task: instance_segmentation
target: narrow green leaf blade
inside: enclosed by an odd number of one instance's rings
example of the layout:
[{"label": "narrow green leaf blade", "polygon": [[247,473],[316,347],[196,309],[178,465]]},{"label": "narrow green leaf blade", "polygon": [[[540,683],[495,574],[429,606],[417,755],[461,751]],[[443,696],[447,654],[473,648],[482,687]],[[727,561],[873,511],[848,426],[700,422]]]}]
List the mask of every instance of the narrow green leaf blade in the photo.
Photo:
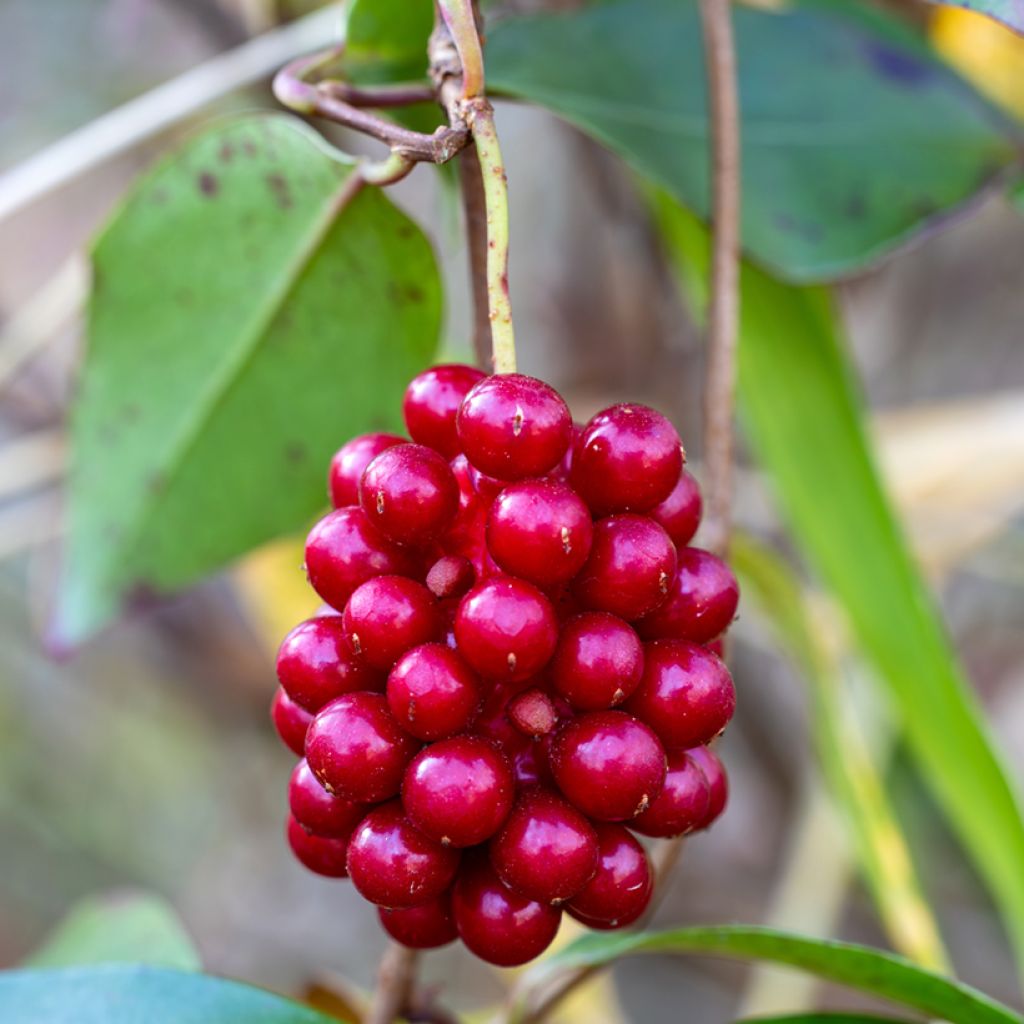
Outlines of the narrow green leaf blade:
[{"label": "narrow green leaf blade", "polygon": [[[788,279],[805,281],[829,278],[864,267],[973,196],[1015,159],[1014,127],[894,18],[840,0],[806,1],[771,12],[738,5],[734,11],[741,92],[743,160],[743,241],[752,257]],[[546,107],[604,143],[702,217],[707,217],[709,199],[706,106],[701,27],[696,3],[677,0],[612,0],[571,12],[516,18],[496,25],[488,38],[487,65],[489,86]]]},{"label": "narrow green leaf blade", "polygon": [[914,1024],[914,1022],[875,1015],[840,1013],[811,1013],[803,1014],[765,1017],[745,1018],[737,1024]]},{"label": "narrow green leaf blade", "polygon": [[0,973],[0,1020],[7,1024],[187,1024],[332,1024],[330,1018],[269,992],[206,975],[142,966],[105,966],[51,970],[23,970]]},{"label": "narrow green leaf blade", "polygon": [[114,894],[84,899],[77,904],[51,934],[45,943],[25,962],[28,967],[48,968],[105,963],[129,963],[192,970],[200,969],[199,953],[174,910],[164,899],[148,894]]},{"label": "narrow green leaf blade", "polygon": [[143,179],[96,244],[87,357],[73,411],[69,535],[53,633],[55,646],[73,645],[112,619],[124,604],[181,589],[266,539],[300,528],[325,503],[324,464],[345,437],[369,429],[396,428],[404,382],[428,361],[437,343],[442,291],[433,253],[423,234],[376,189],[364,188],[349,199],[351,164],[340,162],[308,128],[289,116],[254,116],[220,125],[197,137]]}]

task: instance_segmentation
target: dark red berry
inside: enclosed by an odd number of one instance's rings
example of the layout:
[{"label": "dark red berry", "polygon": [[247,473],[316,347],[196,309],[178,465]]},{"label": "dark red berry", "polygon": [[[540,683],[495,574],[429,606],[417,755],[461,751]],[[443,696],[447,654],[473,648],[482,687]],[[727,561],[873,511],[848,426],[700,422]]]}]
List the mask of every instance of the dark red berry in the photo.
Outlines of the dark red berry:
[{"label": "dark red berry", "polygon": [[514,781],[510,764],[494,745],[480,737],[462,736],[433,743],[420,752],[409,765],[402,787],[402,801],[409,819],[427,836],[446,845],[464,847],[479,844],[494,834],[508,816],[514,796]]},{"label": "dark red berry", "polygon": [[352,595],[344,610],[343,623],[352,652],[370,666],[387,672],[402,655],[413,647],[439,638],[442,634],[442,621],[436,599],[423,585],[404,576],[382,576],[366,581]]},{"label": "dark red berry", "polygon": [[664,785],[659,795],[643,813],[629,823],[629,829],[644,835],[654,837],[671,837],[686,834],[701,827],[708,816],[710,805],[710,788],[706,777],[697,762],[681,749],[668,753],[668,769]]},{"label": "dark red berry", "polygon": [[678,571],[670,586],[666,601],[639,622],[637,627],[644,639],[681,639],[703,644],[709,642],[727,629],[735,616],[739,598],[738,582],[727,565],[713,554],[697,548],[682,548],[678,553]]},{"label": "dark red berry", "polygon": [[645,645],[645,667],[640,685],[626,705],[626,709],[647,723],[669,749],[687,748],[708,742],[722,732],[732,716],[735,706],[735,690],[730,674],[722,661],[701,646],[684,641],[662,640]]},{"label": "dark red berry", "polygon": [[459,607],[454,624],[455,634],[460,651],[473,668],[487,678],[507,681],[526,679],[540,671],[549,660],[557,644],[558,628],[557,619],[550,601],[532,584],[510,577],[495,577],[479,583],[465,595]]},{"label": "dark red berry", "polygon": [[439,599],[461,598],[471,587],[475,580],[475,571],[472,563],[468,558],[458,555],[444,555],[435,562],[427,572],[425,582],[428,589]]},{"label": "dark red berry", "polygon": [[298,762],[289,780],[288,801],[292,816],[306,830],[315,835],[331,838],[347,838],[369,810],[367,805],[354,802],[328,793],[312,773],[305,759]]},{"label": "dark red berry", "polygon": [[402,908],[417,906],[441,896],[450,886],[456,874],[461,855],[458,850],[444,847],[425,836],[408,821],[403,812],[400,802],[396,800],[380,806],[369,813],[357,827],[350,840],[347,864],[349,874],[356,889],[364,898],[380,906]]},{"label": "dark red berry", "polygon": [[278,686],[271,703],[270,713],[274,727],[282,741],[287,747],[299,756],[303,755],[307,731],[313,720],[313,715],[293,701],[282,688]]},{"label": "dark red berry", "polygon": [[387,698],[390,709],[401,728],[417,738],[428,741],[441,739],[466,730],[477,712],[483,697],[480,681],[457,652],[440,643],[430,643],[413,648],[401,657],[392,669],[387,681]]},{"label": "dark red berry", "polygon": [[461,871],[453,892],[453,912],[459,934],[468,949],[481,959],[499,966],[509,967],[526,963],[541,954],[552,942],[558,930],[562,913],[559,909],[515,893],[502,883],[485,857],[480,856],[467,863]]},{"label": "dark red berry", "polygon": [[532,687],[511,698],[506,707],[506,714],[514,726],[525,735],[534,738],[550,734],[554,730],[559,718],[558,710],[550,697],[539,687]]},{"label": "dark red berry", "polygon": [[646,516],[621,513],[596,522],[590,555],[574,584],[574,594],[586,608],[609,612],[627,620],[634,620],[653,611],[665,600],[676,572],[676,551],[664,529]]},{"label": "dark red berry", "polygon": [[548,791],[536,789],[524,793],[517,802],[508,819],[490,843],[491,862],[500,879],[516,892],[544,903],[560,903],[575,896],[592,877],[597,867],[598,849],[597,834],[586,818],[562,798]]},{"label": "dark red berry", "polygon": [[451,908],[451,892],[447,892],[425,903],[401,909],[378,907],[378,916],[386,932],[397,942],[411,949],[434,949],[448,944],[458,937]]},{"label": "dark red berry", "polygon": [[390,713],[385,696],[373,693],[355,693],[342,696],[326,706],[314,719],[307,736],[306,757],[313,774],[330,793],[358,802],[375,803],[395,796],[399,791],[406,766],[419,748],[419,742],[401,730]]},{"label": "dark red berry", "polygon": [[668,497],[679,478],[683,460],[682,446],[676,430],[666,418],[647,406],[635,404],[620,404],[598,413],[588,422],[574,445],[570,481],[597,516],[604,516],[614,512],[650,510]]},{"label": "dark red berry", "polygon": [[307,539],[305,551],[305,564],[310,583],[323,600],[338,610],[343,609],[353,591],[370,578],[385,574],[414,575],[418,568],[415,556],[392,542],[372,526],[359,507],[339,509],[327,515],[314,526]]},{"label": "dark red berry", "polygon": [[678,549],[688,544],[695,534],[699,526],[702,513],[702,500],[699,486],[696,480],[684,467],[675,486],[667,498],[650,510],[649,515],[663,526]]},{"label": "dark red berry", "polygon": [[276,667],[281,685],[293,701],[312,713],[316,713],[329,701],[345,693],[361,690],[379,689],[382,681],[380,675],[355,658],[349,649],[342,621],[339,615],[316,617],[299,624],[287,635],[278,652]]},{"label": "dark red berry", "polygon": [[653,886],[653,877],[649,861],[640,843],[622,826],[610,824],[600,824],[596,826],[599,842],[599,858],[596,873],[583,889],[566,907],[570,915],[591,928],[605,930],[621,928],[637,920],[643,913],[649,903]]},{"label": "dark red berry", "polygon": [[359,504],[358,487],[360,479],[367,465],[378,455],[385,450],[396,445],[406,443],[406,439],[393,434],[381,433],[371,433],[354,438],[341,447],[331,460],[328,477],[328,491],[332,506],[337,509]]},{"label": "dark red berry", "polygon": [[555,654],[550,665],[550,677],[555,690],[574,707],[583,710],[603,710],[621,703],[630,696],[639,684],[643,667],[643,646],[635,631],[624,620],[605,612],[590,612],[575,616],[563,624]]},{"label": "dark red berry", "polygon": [[506,374],[487,377],[475,384],[465,397],[457,416],[457,429],[460,445],[470,464],[480,471],[501,480],[516,480],[542,475],[553,469],[563,457],[571,440],[572,422],[568,407],[556,391],[540,380],[519,374]]},{"label": "dark red berry", "polygon": [[590,514],[586,506],[570,487],[554,480],[540,479],[515,483],[502,490],[493,503],[487,522],[486,533],[488,549],[498,566],[506,572],[544,588],[567,582],[577,574],[586,561],[591,545],[593,528]]},{"label": "dark red berry", "polygon": [[725,652],[725,645],[723,637],[719,637],[703,645],[706,649],[720,658],[724,658]]},{"label": "dark red berry", "polygon": [[463,400],[471,388],[486,375],[475,367],[459,364],[434,366],[413,378],[406,390],[403,402],[403,414],[408,431],[414,441],[438,451],[448,460],[460,454],[460,447],[456,429],[456,415]]},{"label": "dark red berry", "polygon": [[666,774],[666,755],[655,733],[642,722],[621,711],[605,711],[586,714],[576,719],[554,737],[551,752],[551,768],[559,788],[569,800],[589,817],[605,821],[624,821],[632,818],[647,808],[660,792]]},{"label": "dark red berry", "polygon": [[293,816],[289,816],[286,828],[286,836],[294,855],[308,870],[327,877],[342,878],[347,876],[347,853],[349,842],[348,837],[333,838],[315,835],[305,829]]},{"label": "dark red berry", "polygon": [[709,804],[706,817],[694,828],[701,829],[709,827],[724,811],[728,798],[728,784],[726,772],[720,760],[714,752],[704,746],[698,746],[686,752],[699,766],[707,779],[709,790]]}]

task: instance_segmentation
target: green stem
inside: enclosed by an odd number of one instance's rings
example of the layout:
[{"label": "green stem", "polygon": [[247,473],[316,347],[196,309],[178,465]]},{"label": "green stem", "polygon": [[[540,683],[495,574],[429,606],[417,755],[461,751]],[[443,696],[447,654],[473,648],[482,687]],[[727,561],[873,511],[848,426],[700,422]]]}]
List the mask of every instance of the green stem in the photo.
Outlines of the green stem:
[{"label": "green stem", "polygon": [[473,99],[484,94],[484,68],[482,47],[477,27],[472,0],[437,0],[437,7],[448,29],[454,43],[461,63],[462,95],[464,99]]}]

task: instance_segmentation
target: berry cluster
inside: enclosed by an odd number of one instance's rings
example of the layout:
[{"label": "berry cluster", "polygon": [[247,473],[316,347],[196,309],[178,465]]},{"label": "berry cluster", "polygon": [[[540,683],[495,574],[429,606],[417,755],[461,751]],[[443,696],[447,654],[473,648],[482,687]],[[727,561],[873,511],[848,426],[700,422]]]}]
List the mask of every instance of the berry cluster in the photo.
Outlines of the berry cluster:
[{"label": "berry cluster", "polygon": [[334,508],[308,535],[305,558],[309,581],[329,607],[293,630],[281,645],[273,719],[284,742],[302,757],[290,778],[288,836],[296,858],[316,873],[350,879],[397,941],[416,948],[436,947],[459,937],[476,956],[506,967],[531,960],[553,941],[563,910],[592,928],[612,929],[634,922],[648,905],[652,884],[649,858],[635,836],[670,837],[705,828],[722,812],[728,791],[723,767],[708,746],[734,713],[735,693],[718,645],[736,610],[739,589],[729,568],[712,554],[688,545],[698,526],[702,503],[676,431],[664,417],[643,405],[620,404],[575,427],[563,398],[542,381],[518,374],[487,376],[468,366],[438,366],[413,379],[402,407],[411,440],[387,434],[362,435],[342,447],[330,464],[329,491]]}]

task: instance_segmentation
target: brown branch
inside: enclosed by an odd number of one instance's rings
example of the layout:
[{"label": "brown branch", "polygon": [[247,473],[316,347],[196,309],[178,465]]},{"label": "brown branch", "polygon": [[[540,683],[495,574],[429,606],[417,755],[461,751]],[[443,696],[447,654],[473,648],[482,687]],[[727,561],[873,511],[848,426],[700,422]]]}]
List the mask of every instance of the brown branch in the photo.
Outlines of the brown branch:
[{"label": "brown branch", "polygon": [[391,943],[382,958],[378,969],[377,982],[370,1007],[364,1019],[364,1024],[392,1024],[405,1010],[410,1000],[418,957],[418,952],[396,943]]},{"label": "brown branch", "polygon": [[321,91],[354,107],[383,109],[396,108],[421,103],[436,102],[436,90],[430,85],[417,83],[401,84],[390,84],[366,87],[353,85],[344,81],[332,79],[318,83]]}]

